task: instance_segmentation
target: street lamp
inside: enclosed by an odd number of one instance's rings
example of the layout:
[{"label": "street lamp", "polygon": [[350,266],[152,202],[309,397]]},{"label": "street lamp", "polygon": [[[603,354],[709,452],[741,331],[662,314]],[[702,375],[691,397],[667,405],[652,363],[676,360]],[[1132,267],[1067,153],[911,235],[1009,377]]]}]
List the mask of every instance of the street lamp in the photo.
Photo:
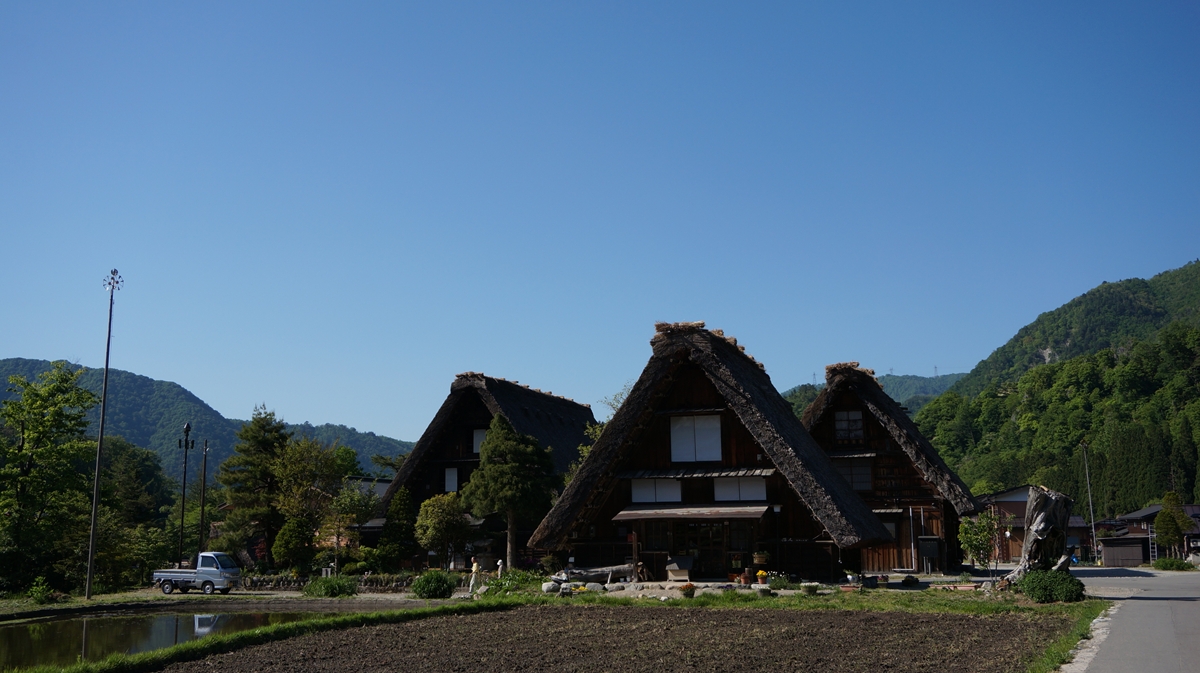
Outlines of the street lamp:
[{"label": "street lamp", "polygon": [[102,386],[101,404],[93,489],[93,496],[86,582],[85,587],[85,600],[90,600],[92,593],[92,587],[97,529],[98,508],[100,484],[101,458],[105,424],[107,388],[111,342],[111,332],[114,298],[115,291],[121,288],[123,280],[116,269],[112,269],[109,276],[104,281],[104,287],[110,294],[105,362]]},{"label": "street lamp", "polygon": [[191,429],[190,422],[185,422],[184,429],[184,438],[180,441],[179,446],[183,451],[183,466],[181,500],[180,504],[181,510],[180,520],[179,541],[177,555],[177,559],[180,567],[182,567],[182,550],[184,534],[184,520],[186,509],[186,490],[187,468],[187,455],[189,448],[194,448],[194,440],[189,441],[189,437]]}]

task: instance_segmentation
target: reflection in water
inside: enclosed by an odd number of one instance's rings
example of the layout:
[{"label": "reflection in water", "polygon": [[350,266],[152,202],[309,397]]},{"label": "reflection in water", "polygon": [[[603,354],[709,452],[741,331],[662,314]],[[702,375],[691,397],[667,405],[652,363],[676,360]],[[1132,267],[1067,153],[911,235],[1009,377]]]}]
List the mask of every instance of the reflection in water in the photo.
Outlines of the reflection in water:
[{"label": "reflection in water", "polygon": [[77,663],[80,659],[99,660],[117,652],[130,654],[157,649],[219,633],[230,633],[275,624],[334,615],[328,613],[231,613],[227,614],[198,614],[127,616],[101,616],[30,623],[0,627],[0,670],[39,665],[63,666]]}]

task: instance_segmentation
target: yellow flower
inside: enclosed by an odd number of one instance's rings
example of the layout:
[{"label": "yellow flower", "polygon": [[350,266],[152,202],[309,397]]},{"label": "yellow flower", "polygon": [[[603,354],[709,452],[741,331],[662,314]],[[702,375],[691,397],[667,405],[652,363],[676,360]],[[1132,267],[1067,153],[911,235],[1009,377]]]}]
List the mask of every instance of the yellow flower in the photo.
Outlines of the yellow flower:
[{"label": "yellow flower", "polygon": [[760,570],[756,573],[758,577],[766,577],[768,573],[764,570]]}]

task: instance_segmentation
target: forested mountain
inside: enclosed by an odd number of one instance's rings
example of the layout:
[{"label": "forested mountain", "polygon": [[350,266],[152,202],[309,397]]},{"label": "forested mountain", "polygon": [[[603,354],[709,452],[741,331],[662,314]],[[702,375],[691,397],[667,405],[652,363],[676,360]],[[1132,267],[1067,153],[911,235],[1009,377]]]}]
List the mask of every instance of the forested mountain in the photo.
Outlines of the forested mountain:
[{"label": "forested mountain", "polygon": [[1032,482],[1065,492],[1077,500],[1077,511],[1085,512],[1087,492],[1082,446],[1087,445],[1097,516],[1109,516],[1136,510],[1174,490],[1185,500],[1200,501],[1197,446],[1200,427],[1200,261],[1144,280],[1135,279],[1101,285],[1057,309],[1043,314],[915,416],[920,429],[977,494]]},{"label": "forested mountain", "polygon": [[[106,435],[121,436],[134,445],[151,449],[158,455],[167,474],[177,479],[182,471],[182,453],[178,446],[184,422],[192,424],[191,438],[196,440],[197,450],[208,440],[210,477],[215,475],[217,465],[232,454],[236,441],[235,434],[245,421],[225,418],[193,394],[176,383],[156,380],[117,369],[110,369]],[[412,443],[357,430],[341,425],[326,424],[318,426],[304,423],[287,425],[290,431],[328,443],[335,441],[355,449],[363,468],[371,470],[370,456],[374,454],[392,456],[410,451]],[[50,361],[16,358],[0,359],[1,399],[9,399],[7,380],[10,375],[20,375],[30,380],[51,369]],[[80,378],[80,386],[99,395],[103,377],[103,369],[87,369]],[[87,415],[92,435],[97,431],[99,408],[98,404]],[[189,453],[189,478],[200,465],[200,452]]]},{"label": "forested mountain", "polygon": [[994,383],[976,396],[961,395],[952,389],[917,413],[916,424],[977,495],[1029,482],[1065,492],[1076,500],[1076,511],[1086,514],[1087,490],[1082,446],[1086,443],[1097,517],[1110,516],[1138,509],[1173,489],[1186,501],[1200,501],[1196,476],[1200,423],[1200,329],[1181,320],[1169,324],[1149,339],[1032,368],[1014,382]]},{"label": "forested mountain", "polygon": [[1134,279],[1102,284],[1056,309],[1040,315],[954,385],[950,390],[961,395],[975,396],[991,385],[1013,382],[1035,366],[1061,361],[1111,348],[1119,350],[1126,348],[1131,339],[1147,340],[1169,323],[1177,321],[1200,326],[1200,259],[1180,268],[1161,273],[1148,280]]},{"label": "forested mountain", "polygon": [[[877,378],[886,393],[906,407],[911,415],[937,396],[944,392],[967,374],[956,373],[930,377],[911,375],[882,375]],[[792,405],[798,417],[810,402],[816,398],[825,383],[815,384],[802,384],[786,391],[782,394]]]}]

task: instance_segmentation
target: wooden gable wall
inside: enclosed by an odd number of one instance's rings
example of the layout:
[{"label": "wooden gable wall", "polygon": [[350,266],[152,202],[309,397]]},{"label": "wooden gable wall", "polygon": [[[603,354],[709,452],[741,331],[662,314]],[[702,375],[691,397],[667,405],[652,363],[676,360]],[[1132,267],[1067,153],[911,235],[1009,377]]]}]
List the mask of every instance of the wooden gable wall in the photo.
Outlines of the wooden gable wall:
[{"label": "wooden gable wall", "polygon": [[449,467],[457,468],[459,490],[469,481],[471,473],[479,466],[479,455],[473,452],[474,430],[487,428],[493,417],[476,391],[470,390],[463,395],[454,407],[450,421],[440,431],[433,445],[406,484],[416,506],[434,495],[445,493],[445,469]]}]

